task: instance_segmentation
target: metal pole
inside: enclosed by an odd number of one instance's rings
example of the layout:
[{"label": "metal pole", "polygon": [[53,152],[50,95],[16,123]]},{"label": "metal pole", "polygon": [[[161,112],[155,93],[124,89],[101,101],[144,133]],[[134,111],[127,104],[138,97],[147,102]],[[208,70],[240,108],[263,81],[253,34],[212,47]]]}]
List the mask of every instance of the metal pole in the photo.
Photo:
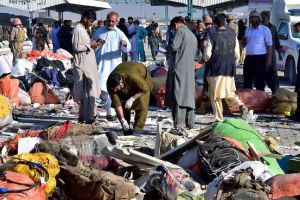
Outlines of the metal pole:
[{"label": "metal pole", "polygon": [[168,13],[168,5],[165,5],[165,24],[168,25],[169,18]]},{"label": "metal pole", "polygon": [[188,0],[188,13],[187,13],[189,18],[192,19],[193,7],[193,0]]}]

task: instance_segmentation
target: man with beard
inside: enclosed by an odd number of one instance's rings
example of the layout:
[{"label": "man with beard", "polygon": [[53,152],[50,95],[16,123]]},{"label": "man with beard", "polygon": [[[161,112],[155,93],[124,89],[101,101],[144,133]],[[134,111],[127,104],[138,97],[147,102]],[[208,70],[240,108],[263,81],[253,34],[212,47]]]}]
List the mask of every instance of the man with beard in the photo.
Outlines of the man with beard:
[{"label": "man with beard", "polygon": [[252,89],[254,80],[255,84],[257,90],[261,90],[264,91],[266,82],[266,73],[272,66],[272,46],[273,44],[272,39],[272,35],[270,29],[264,25],[261,24],[261,14],[255,11],[250,12],[250,21],[251,27],[247,28],[244,40],[243,42],[246,47],[246,56],[243,70],[244,82],[244,89]]},{"label": "man with beard", "polygon": [[168,106],[172,109],[172,115],[174,123],[174,128],[176,129],[193,128],[194,124],[195,94],[195,75],[194,64],[197,51],[197,40],[194,34],[190,30],[184,23],[184,19],[181,17],[174,17],[171,21],[171,27],[176,30],[174,39],[169,45],[168,49],[171,61],[169,61],[170,65],[169,67],[166,85],[166,102]]},{"label": "man with beard", "polygon": [[96,57],[98,68],[98,73],[100,82],[101,94],[102,98],[105,102],[105,106],[107,113],[107,120],[112,121],[115,119],[115,113],[113,109],[112,111],[111,104],[111,100],[108,94],[106,85],[107,79],[109,75],[116,67],[118,65],[122,62],[122,52],[130,52],[130,44],[128,39],[124,33],[116,26],[118,22],[119,15],[115,12],[110,12],[107,16],[107,20],[106,26],[98,28],[94,34],[92,38],[95,41],[99,41],[102,45],[95,49]]},{"label": "man with beard", "polygon": [[74,83],[74,100],[79,103],[79,117],[77,121],[87,123],[94,123],[95,119],[96,112],[95,99],[100,93],[99,82],[96,63],[95,56],[93,49],[91,49],[101,45],[100,41],[91,41],[87,31],[87,29],[92,23],[96,18],[96,13],[91,10],[85,10],[82,15],[81,21],[76,25],[72,39],[72,47],[74,50],[74,80],[76,80]]}]

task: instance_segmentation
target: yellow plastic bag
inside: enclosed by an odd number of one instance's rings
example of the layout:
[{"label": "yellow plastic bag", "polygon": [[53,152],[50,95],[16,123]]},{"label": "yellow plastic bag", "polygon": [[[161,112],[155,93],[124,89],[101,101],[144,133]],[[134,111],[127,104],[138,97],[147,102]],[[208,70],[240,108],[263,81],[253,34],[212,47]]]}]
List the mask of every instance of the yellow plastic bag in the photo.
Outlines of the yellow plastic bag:
[{"label": "yellow plastic bag", "polygon": [[[19,154],[13,157],[12,159],[13,163],[14,161],[16,162],[20,160],[24,160],[32,162],[36,162],[42,164],[44,168],[48,171],[49,176],[49,180],[46,183],[45,193],[48,195],[49,194],[55,189],[56,185],[56,181],[55,176],[59,173],[60,169],[57,159],[53,156],[51,154],[39,152],[40,153],[29,153]],[[35,181],[37,181],[40,179],[40,175],[36,170],[32,169],[27,165],[19,165],[13,169],[13,171],[21,173],[27,175]]]}]

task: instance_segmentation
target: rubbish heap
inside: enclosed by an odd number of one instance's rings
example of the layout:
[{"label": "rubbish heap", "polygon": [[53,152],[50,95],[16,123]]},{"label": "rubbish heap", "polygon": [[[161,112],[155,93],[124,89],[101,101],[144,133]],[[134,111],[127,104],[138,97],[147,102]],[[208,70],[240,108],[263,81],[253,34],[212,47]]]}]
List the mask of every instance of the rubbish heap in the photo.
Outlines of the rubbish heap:
[{"label": "rubbish heap", "polygon": [[[77,104],[67,98],[72,86],[71,56],[61,49],[58,54],[47,52],[29,52],[26,59],[6,62],[9,55],[0,58],[2,72],[0,82],[1,95],[0,100],[0,125],[2,134],[0,138],[1,161],[0,170],[0,199],[28,199],[96,200],[143,199],[148,200],[159,199],[182,200],[276,199],[300,196],[300,155],[283,156],[278,150],[276,140],[269,136],[264,136],[244,120],[229,117],[223,122],[212,123],[200,129],[190,130],[172,129],[172,119],[160,116],[158,111],[154,119],[147,119],[146,124],[150,124],[156,132],[156,136],[139,135],[125,136],[112,130],[114,126],[121,128],[118,122],[108,122],[100,118],[96,124],[76,124],[76,114],[78,110]],[[238,94],[249,108],[259,112],[267,112],[271,103],[294,102],[294,96],[286,91],[271,99],[267,93],[251,90],[239,90]],[[148,66],[154,81],[153,95],[158,105],[165,108],[164,101],[164,84],[168,69],[162,64],[154,64]],[[198,86],[196,102],[200,99],[201,85]],[[230,108],[231,112],[235,112],[235,108]],[[109,128],[102,126],[106,123]],[[289,106],[290,112],[294,110]]]}]

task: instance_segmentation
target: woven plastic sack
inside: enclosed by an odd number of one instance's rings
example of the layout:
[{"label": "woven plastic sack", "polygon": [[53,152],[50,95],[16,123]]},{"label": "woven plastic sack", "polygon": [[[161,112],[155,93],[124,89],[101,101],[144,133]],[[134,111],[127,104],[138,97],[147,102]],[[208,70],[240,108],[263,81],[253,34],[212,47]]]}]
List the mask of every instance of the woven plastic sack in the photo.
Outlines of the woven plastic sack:
[{"label": "woven plastic sack", "polygon": [[[4,180],[0,180],[0,187],[3,188],[7,188],[8,191],[15,190],[27,189],[28,187],[24,185],[18,184],[11,182],[12,181],[19,183],[29,184],[33,184],[34,182],[33,180],[26,175],[19,173],[10,171],[6,171],[5,173],[6,178],[11,181]],[[0,194],[0,199],[11,200],[45,200],[46,196],[43,189],[43,186],[39,186],[41,187],[36,187],[27,191],[22,192],[18,193],[10,193]]]},{"label": "woven plastic sack", "polygon": [[296,173],[292,174],[280,175],[274,177],[267,181],[267,184],[271,186],[271,193],[269,196],[270,199],[278,199],[284,197],[291,197],[300,195],[300,173]]},{"label": "woven plastic sack", "polygon": [[[240,99],[245,105],[249,110],[252,110],[256,113],[263,113],[269,108],[271,101],[270,97],[269,96],[266,92],[258,90],[244,89],[242,90],[237,90],[236,93],[237,95]],[[240,112],[238,107],[230,107],[230,111],[236,113]]]},{"label": "woven plastic sack", "polygon": [[[23,154],[19,154],[13,157],[13,161],[23,160],[28,161],[34,162],[41,163],[46,170],[48,171],[49,175],[49,179],[46,183],[46,187],[45,190],[46,194],[49,194],[55,189],[56,185],[56,181],[55,176],[59,173],[60,169],[58,162],[56,158],[50,154],[44,153],[25,153]],[[35,181],[39,181],[40,177],[39,173],[34,170],[32,170],[29,166],[25,165],[19,165],[12,170],[27,175]]]}]

